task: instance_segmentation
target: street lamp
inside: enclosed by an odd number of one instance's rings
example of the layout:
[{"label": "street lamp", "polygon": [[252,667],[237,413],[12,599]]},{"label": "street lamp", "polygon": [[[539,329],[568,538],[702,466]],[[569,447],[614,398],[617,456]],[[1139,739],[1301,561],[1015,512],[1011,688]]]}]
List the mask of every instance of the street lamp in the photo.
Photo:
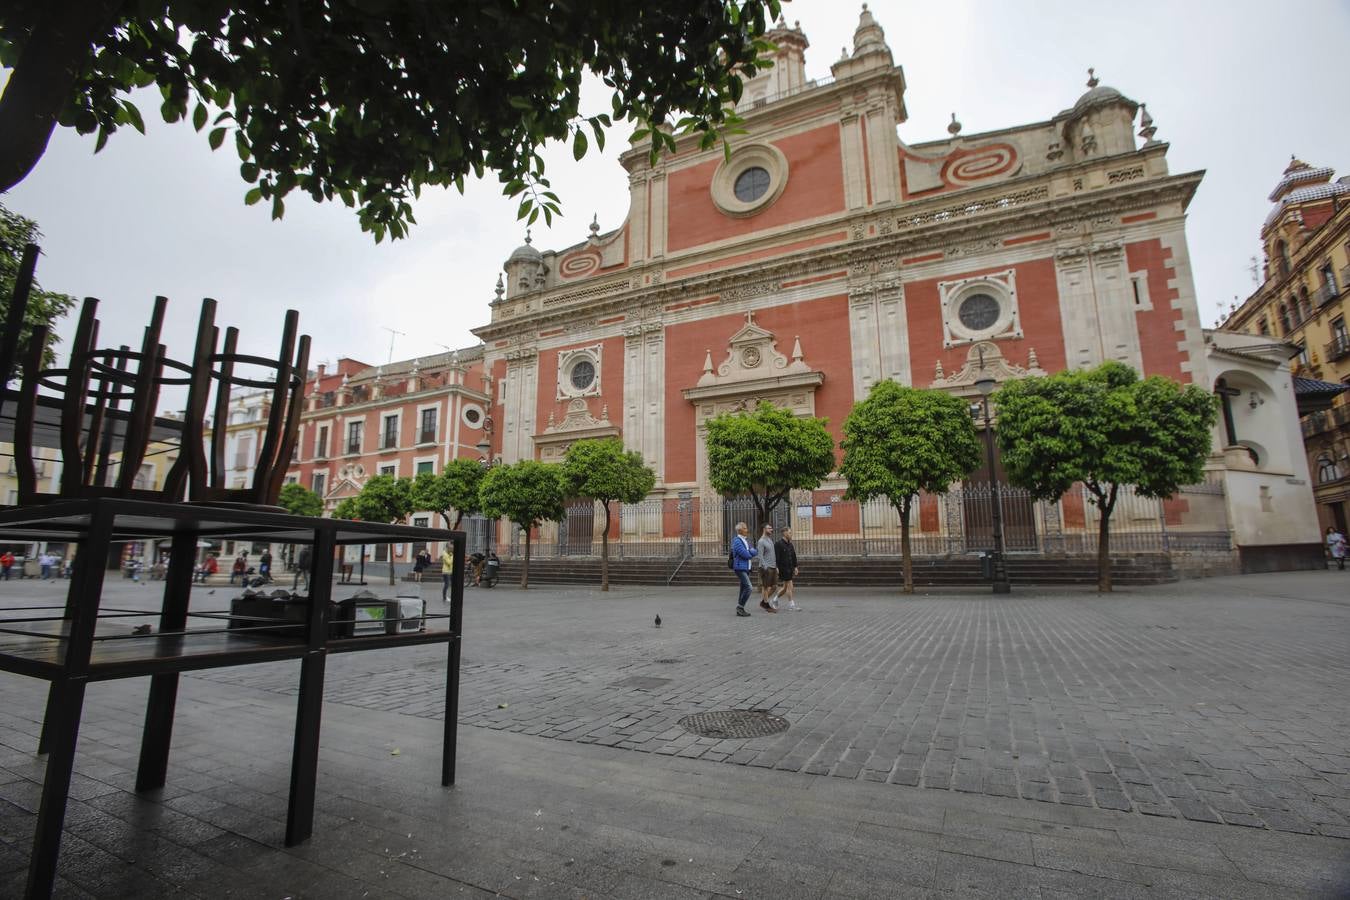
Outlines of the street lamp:
[{"label": "street lamp", "polygon": [[[492,464],[490,434],[490,426],[484,429],[483,436],[475,446],[480,455],[479,461],[485,471],[490,470]],[[492,550],[492,533],[496,522],[489,522],[486,516],[484,516],[485,529],[486,553],[487,558],[491,558]]]},{"label": "street lamp", "polygon": [[991,486],[993,537],[994,541],[992,590],[994,594],[1010,593],[1010,587],[1004,562],[1004,547],[1000,490],[995,468],[995,452],[988,396],[997,388],[997,381],[984,373],[981,365],[981,377],[974,382],[975,387],[981,396],[987,460]]}]

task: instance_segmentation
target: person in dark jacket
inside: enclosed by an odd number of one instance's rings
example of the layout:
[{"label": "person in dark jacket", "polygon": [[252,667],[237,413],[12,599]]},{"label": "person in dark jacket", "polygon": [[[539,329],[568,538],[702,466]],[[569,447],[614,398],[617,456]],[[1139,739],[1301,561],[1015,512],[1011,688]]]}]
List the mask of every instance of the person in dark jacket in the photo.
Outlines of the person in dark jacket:
[{"label": "person in dark jacket", "polygon": [[792,539],[792,528],[786,527],[782,530],[780,539],[775,542],[775,555],[777,563],[780,586],[774,601],[776,606],[779,598],[786,597],[788,602],[786,609],[792,611],[801,610],[795,603],[794,592],[794,580],[799,571],[797,554]]},{"label": "person in dark jacket", "polygon": [[750,560],[757,556],[757,550],[748,539],[748,525],[744,522],[738,522],[735,527],[735,535],[732,540],[731,551],[733,559],[733,569],[739,580],[739,591],[736,612],[737,617],[747,617],[751,615],[746,607],[751,591],[751,583],[749,578]]}]

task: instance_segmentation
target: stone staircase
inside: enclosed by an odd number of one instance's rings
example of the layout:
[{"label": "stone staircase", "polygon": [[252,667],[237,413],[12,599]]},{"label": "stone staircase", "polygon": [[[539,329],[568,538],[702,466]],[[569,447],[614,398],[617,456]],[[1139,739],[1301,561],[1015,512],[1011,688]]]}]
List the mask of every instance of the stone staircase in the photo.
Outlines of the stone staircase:
[{"label": "stone staircase", "polygon": [[[902,582],[903,572],[900,558],[873,558],[836,558],[804,560],[796,583],[803,587],[840,586],[892,588]],[[1096,558],[1087,556],[1056,557],[1012,556],[1006,561],[1010,583],[1047,586],[1095,585],[1097,579]],[[977,557],[927,557],[914,559],[913,577],[916,587],[978,587],[987,585]],[[587,586],[600,585],[600,561],[595,557],[531,559],[530,583]],[[1112,557],[1113,583],[1120,586],[1159,584],[1178,580],[1167,554],[1138,554]],[[611,585],[665,585],[676,564],[674,560],[611,560],[609,573]],[[734,580],[723,558],[686,560],[671,583],[675,586],[726,586]],[[510,559],[502,562],[502,581],[506,584],[518,584],[522,560]]]}]

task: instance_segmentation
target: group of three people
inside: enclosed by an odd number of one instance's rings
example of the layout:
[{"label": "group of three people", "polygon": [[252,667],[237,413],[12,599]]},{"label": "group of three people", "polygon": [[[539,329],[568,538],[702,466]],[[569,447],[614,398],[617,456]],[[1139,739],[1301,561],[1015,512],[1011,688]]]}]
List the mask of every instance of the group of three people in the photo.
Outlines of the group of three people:
[{"label": "group of three people", "polygon": [[780,599],[786,596],[788,604],[785,608],[791,611],[799,610],[794,598],[794,582],[799,570],[796,551],[791,539],[791,527],[784,528],[781,539],[773,540],[774,528],[770,523],[763,526],[762,534],[756,545],[751,545],[748,535],[748,526],[744,521],[735,525],[736,534],[731,547],[732,567],[738,577],[739,589],[736,611],[738,618],[751,615],[746,607],[752,591],[749,575],[752,562],[757,560],[759,565],[761,598],[759,605],[767,613],[778,613]]}]

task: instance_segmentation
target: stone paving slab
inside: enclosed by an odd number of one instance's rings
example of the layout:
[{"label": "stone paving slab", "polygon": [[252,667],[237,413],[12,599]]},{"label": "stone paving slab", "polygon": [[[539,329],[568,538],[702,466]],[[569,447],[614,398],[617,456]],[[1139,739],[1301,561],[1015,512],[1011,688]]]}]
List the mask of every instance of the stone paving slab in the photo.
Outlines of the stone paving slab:
[{"label": "stone paving slab", "polygon": [[[605,897],[786,896],[1350,896],[1350,703],[1350,607],[1344,575],[1332,572],[1222,579],[1116,593],[1020,592],[1005,600],[966,593],[903,596],[848,590],[803,595],[804,612],[733,619],[728,591],[471,590],[466,610],[460,787],[447,794],[438,787],[437,728],[443,693],[443,647],[336,656],[329,660],[317,833],[339,836],[289,851],[281,849],[296,673],[292,662],[184,675],[169,784],[150,801],[131,794],[144,704],[144,683],[91,686],[62,863],[63,896],[571,896]],[[33,755],[44,685],[0,675],[0,897],[21,886],[43,764]],[[792,723],[782,735],[729,741],[690,735],[677,722],[692,711],[763,708]],[[113,584],[109,601],[130,609],[152,606],[147,586]],[[0,600],[21,605],[64,586],[25,582]],[[222,594],[195,590],[193,609],[220,608]],[[556,829],[540,821],[550,809],[567,813]]]},{"label": "stone paving slab", "polygon": [[[388,897],[638,898],[1157,897],[1332,898],[1350,892],[1350,864],[1345,840],[1201,823],[723,764],[470,727],[462,728],[458,786],[439,787],[439,722],[394,712],[325,704],[314,839],[295,849],[281,846],[294,699],[276,692],[188,677],[182,687],[176,746],[165,790],[139,797],[118,786],[71,803],[60,869],[59,897],[351,898]],[[34,753],[43,695],[34,683],[3,675],[0,746],[11,761]],[[0,897],[20,894],[35,815],[23,796],[11,790],[0,801]],[[118,728],[104,727],[100,739],[82,737],[76,766],[92,782],[134,769],[138,741]],[[145,685],[120,682],[90,687],[91,725],[136,720],[144,709]]]},{"label": "stone paving slab", "polygon": [[[729,590],[520,590],[469,591],[460,721],[471,726],[736,765],[1298,833],[1350,837],[1350,583],[1341,572],[1311,572],[1198,581],[1100,596],[1086,592],[1016,592],[1007,599],[959,592],[903,596],[844,589],[803,595],[804,612],[732,618]],[[326,696],[333,702],[435,717],[441,712],[436,651],[396,657],[365,654],[334,660],[335,679]],[[793,723],[786,732],[768,737],[728,740],[699,738],[678,725],[685,715],[721,709],[764,709]],[[285,692],[294,691],[294,673],[272,666],[207,673],[204,677]]]}]

